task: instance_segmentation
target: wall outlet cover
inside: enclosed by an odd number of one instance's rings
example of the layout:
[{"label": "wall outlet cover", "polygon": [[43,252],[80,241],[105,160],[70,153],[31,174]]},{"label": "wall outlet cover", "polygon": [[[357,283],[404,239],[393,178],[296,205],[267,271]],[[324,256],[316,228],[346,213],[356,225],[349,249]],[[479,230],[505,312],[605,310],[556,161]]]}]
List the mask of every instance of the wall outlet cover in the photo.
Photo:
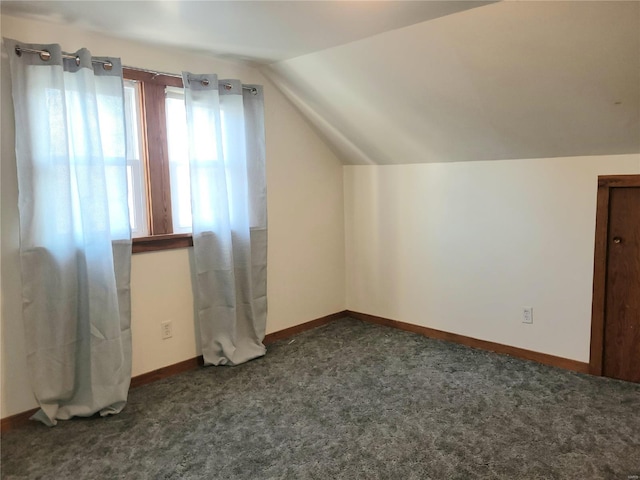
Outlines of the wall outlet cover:
[{"label": "wall outlet cover", "polygon": [[167,339],[172,337],[172,322],[173,321],[169,320],[167,321],[161,322],[161,331],[162,339]]}]

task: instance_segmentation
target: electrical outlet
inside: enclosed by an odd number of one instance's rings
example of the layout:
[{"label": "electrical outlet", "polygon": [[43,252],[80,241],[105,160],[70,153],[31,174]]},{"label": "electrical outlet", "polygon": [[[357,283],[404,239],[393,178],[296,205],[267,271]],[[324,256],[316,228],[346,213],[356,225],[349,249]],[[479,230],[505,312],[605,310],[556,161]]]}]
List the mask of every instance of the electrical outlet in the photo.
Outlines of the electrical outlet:
[{"label": "electrical outlet", "polygon": [[172,321],[170,320],[166,320],[168,321],[161,322],[161,327],[162,339],[167,339],[172,337]]},{"label": "electrical outlet", "polygon": [[533,307],[523,307],[523,312],[522,323],[531,324],[533,323]]}]

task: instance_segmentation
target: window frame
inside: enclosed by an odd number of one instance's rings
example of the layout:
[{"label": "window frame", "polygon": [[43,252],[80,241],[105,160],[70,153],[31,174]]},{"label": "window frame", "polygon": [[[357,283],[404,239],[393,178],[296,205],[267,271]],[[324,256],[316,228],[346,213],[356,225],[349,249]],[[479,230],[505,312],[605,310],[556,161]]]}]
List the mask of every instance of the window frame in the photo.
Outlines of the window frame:
[{"label": "window frame", "polygon": [[191,233],[173,233],[172,209],[166,120],[165,103],[165,87],[185,88],[181,77],[154,73],[124,66],[123,75],[124,79],[137,81],[140,87],[141,139],[143,146],[143,168],[147,179],[145,186],[147,201],[147,223],[149,235],[145,237],[136,237],[132,239],[132,253],[138,253],[179,248],[193,247],[193,238]]}]

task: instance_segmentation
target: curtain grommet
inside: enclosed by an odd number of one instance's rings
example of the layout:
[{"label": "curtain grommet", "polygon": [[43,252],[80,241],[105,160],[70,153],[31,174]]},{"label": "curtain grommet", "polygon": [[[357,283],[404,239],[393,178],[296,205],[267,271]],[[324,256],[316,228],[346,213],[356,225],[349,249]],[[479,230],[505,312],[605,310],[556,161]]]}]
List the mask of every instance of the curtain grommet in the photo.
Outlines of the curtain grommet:
[{"label": "curtain grommet", "polygon": [[210,84],[209,80],[205,78],[206,79],[201,80],[201,81],[202,86],[206,86],[205,87],[209,85]]},{"label": "curtain grommet", "polygon": [[22,55],[22,51],[19,45],[17,45],[14,50],[16,55],[19,57],[23,56]]},{"label": "curtain grommet", "polygon": [[113,64],[110,62],[108,62],[103,64],[103,69],[109,71],[111,71],[113,68]]},{"label": "curtain grommet", "polygon": [[51,55],[49,51],[45,50],[43,50],[39,55],[40,59],[44,61],[48,61],[51,59]]},{"label": "curtain grommet", "polygon": [[79,56],[76,56],[75,59],[76,66],[80,66],[81,60]]},{"label": "curtain grommet", "polygon": [[226,91],[227,89],[227,91],[232,89],[232,85],[228,83],[225,83],[223,86]]}]

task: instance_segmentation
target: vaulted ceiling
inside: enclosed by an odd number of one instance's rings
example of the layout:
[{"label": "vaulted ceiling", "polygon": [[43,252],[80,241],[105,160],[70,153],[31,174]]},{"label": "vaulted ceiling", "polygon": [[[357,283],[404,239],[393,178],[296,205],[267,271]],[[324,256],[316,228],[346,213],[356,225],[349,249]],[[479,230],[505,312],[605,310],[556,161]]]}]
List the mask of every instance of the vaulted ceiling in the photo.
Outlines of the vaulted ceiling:
[{"label": "vaulted ceiling", "polygon": [[640,2],[570,2],[501,2],[431,20],[269,66],[269,75],[300,108],[348,164],[393,164],[573,156],[640,152]]},{"label": "vaulted ceiling", "polygon": [[68,23],[130,39],[178,47],[253,61],[300,110],[346,164],[391,164],[552,157],[640,152],[640,1],[560,1],[535,2],[369,1],[322,2],[241,1],[65,2],[2,2],[2,13]]}]

